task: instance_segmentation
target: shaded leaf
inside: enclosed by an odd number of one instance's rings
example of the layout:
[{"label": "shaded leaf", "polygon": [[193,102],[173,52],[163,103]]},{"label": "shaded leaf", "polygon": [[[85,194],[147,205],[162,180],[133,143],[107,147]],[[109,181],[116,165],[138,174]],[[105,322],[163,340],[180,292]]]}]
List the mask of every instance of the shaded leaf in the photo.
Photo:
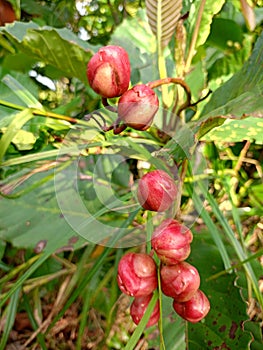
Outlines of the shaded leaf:
[{"label": "shaded leaf", "polygon": [[198,269],[201,277],[201,284],[200,288],[205,292],[208,297],[211,304],[211,309],[204,321],[194,324],[188,323],[189,350],[203,350],[204,348],[219,349],[230,349],[232,350],[249,349],[249,344],[252,339],[251,335],[243,329],[244,323],[248,318],[246,311],[246,303],[241,299],[240,290],[235,286],[236,274],[227,274],[208,281],[205,280],[220,271],[224,270],[220,254],[215,246],[211,242],[208,235],[196,234],[192,244],[192,252],[188,261]]},{"label": "shaded leaf", "polygon": [[148,18],[149,23],[151,28],[153,32],[157,37],[163,48],[167,45],[172,37],[175,31],[176,24],[181,16],[182,4],[182,0],[164,0],[160,1],[156,0],[146,0],[146,11]]},{"label": "shaded leaf", "polygon": [[224,116],[241,117],[247,115],[251,115],[261,117],[263,116],[263,36],[263,32],[257,41],[257,42],[250,58],[244,65],[242,69],[229,80],[215,91],[212,95],[211,99],[205,107],[201,115],[201,120],[203,121],[211,116]]}]

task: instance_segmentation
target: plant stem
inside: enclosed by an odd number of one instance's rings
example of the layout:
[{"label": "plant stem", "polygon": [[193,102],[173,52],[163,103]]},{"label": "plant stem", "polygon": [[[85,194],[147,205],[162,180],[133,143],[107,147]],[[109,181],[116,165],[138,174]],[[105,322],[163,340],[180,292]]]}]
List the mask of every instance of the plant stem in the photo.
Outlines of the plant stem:
[{"label": "plant stem", "polygon": [[[48,117],[61,120],[67,121],[74,124],[80,124],[87,125],[87,122],[77,119],[67,116],[58,114],[53,112],[44,110],[36,109],[32,108],[34,109],[29,108],[32,114],[41,116]],[[26,107],[19,105],[3,100],[0,99],[0,105],[2,105],[6,107],[22,111],[26,109],[28,109],[28,107]]]},{"label": "plant stem", "polygon": [[147,216],[146,231],[147,235],[146,239],[146,251],[148,255],[151,251],[151,238],[153,230],[152,216],[152,212],[148,210]]},{"label": "plant stem", "polygon": [[185,91],[186,95],[186,100],[184,104],[180,106],[180,107],[177,112],[177,113],[179,116],[181,112],[188,107],[191,106],[191,91],[189,87],[183,79],[171,77],[167,77],[162,79],[157,80],[147,83],[148,86],[153,89],[154,88],[168,84],[177,84],[181,86],[182,86]]},{"label": "plant stem", "polygon": [[158,275],[158,292],[159,298],[160,316],[159,323],[158,323],[160,335],[160,350],[165,350],[165,344],[163,334],[163,330],[162,313],[162,295],[161,286],[160,269],[161,264],[159,261],[158,267],[158,271],[157,269]]},{"label": "plant stem", "polygon": [[206,0],[201,0],[201,3],[199,8],[195,25],[191,41],[189,49],[188,56],[186,60],[185,69],[185,73],[187,73],[190,68],[192,60],[195,54],[195,49],[198,36],[201,22]]}]

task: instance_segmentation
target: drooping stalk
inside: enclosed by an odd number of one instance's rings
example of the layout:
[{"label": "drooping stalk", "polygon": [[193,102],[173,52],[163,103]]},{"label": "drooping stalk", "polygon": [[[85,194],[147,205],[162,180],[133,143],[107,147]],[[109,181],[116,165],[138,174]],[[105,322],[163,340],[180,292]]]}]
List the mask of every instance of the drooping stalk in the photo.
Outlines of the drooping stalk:
[{"label": "drooping stalk", "polygon": [[185,68],[185,73],[187,73],[189,71],[191,64],[193,58],[195,54],[195,48],[197,40],[201,22],[205,6],[206,0],[201,0],[200,6],[198,12],[197,18],[192,36],[188,54],[186,61]]}]

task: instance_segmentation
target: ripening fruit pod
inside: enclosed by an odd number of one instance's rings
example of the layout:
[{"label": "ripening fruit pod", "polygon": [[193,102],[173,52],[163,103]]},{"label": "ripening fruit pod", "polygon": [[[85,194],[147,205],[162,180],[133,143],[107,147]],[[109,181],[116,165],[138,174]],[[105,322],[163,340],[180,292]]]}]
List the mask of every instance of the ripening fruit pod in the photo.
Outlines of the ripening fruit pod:
[{"label": "ripening fruit pod", "polygon": [[120,259],[118,267],[117,281],[119,286],[120,290],[127,295],[136,297],[148,295],[152,293],[157,287],[158,282],[157,279],[157,271],[155,262],[151,256],[143,253],[127,253]]},{"label": "ripening fruit pod", "polygon": [[148,86],[143,84],[139,84],[126,91],[120,98],[118,102],[118,117],[124,124],[137,130],[145,130],[149,128],[152,123],[154,117],[159,107],[159,101],[157,96],[153,90]]},{"label": "ripening fruit pod", "polygon": [[168,296],[174,298],[178,302],[184,302],[190,300],[195,293],[198,289],[200,285],[200,275],[195,267],[186,262],[181,262],[175,265],[162,265],[160,270],[161,284],[161,288],[163,293]]},{"label": "ripening fruit pod", "polygon": [[184,319],[192,323],[196,323],[200,321],[204,318],[205,318],[208,313],[210,309],[210,303],[206,295],[200,290],[198,290],[191,299],[185,302],[179,302],[175,300],[174,299],[173,306],[173,307],[177,314],[180,316]]},{"label": "ripening fruit pod", "polygon": [[155,229],[152,235],[151,242],[152,247],[155,251],[161,261],[165,264],[169,265],[173,265],[186,259],[190,254],[191,249],[190,244],[192,241],[193,237],[192,233],[189,228],[185,226],[179,222],[173,219],[166,219]]},{"label": "ripening fruit pod", "polygon": [[97,93],[103,97],[108,98],[118,97],[122,95],[128,89],[130,80],[130,64],[128,54],[121,46],[108,45],[101,48],[98,51],[90,60],[87,65],[87,77],[90,85],[93,90]]},{"label": "ripening fruit pod", "polygon": [[2,26],[6,24],[7,23],[11,23],[15,21],[16,19],[15,13],[13,8],[11,4],[7,1],[4,0],[0,0],[0,26]]},{"label": "ripening fruit pod", "polygon": [[177,193],[177,189],[176,185],[174,181],[165,171],[161,170],[155,170],[145,174],[138,182],[137,196],[139,202],[144,209],[152,211],[161,212],[168,210],[172,206],[176,199]]},{"label": "ripening fruit pod", "polygon": [[[148,306],[152,298],[152,294],[140,297],[136,297],[133,301],[130,308],[130,314],[135,324],[138,325],[147,309]],[[157,300],[153,311],[146,326],[146,327],[150,327],[158,322],[160,317],[160,313],[159,300]]]}]

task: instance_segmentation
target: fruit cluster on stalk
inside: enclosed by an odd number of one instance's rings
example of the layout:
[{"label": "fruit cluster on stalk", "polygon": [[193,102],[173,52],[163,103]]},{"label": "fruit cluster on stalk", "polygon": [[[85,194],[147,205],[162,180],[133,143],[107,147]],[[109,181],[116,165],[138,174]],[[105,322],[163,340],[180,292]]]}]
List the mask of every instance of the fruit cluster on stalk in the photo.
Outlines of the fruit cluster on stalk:
[{"label": "fruit cluster on stalk", "polygon": [[[131,252],[126,254],[119,260],[117,282],[121,291],[134,298],[130,307],[130,313],[135,325],[139,323],[147,308],[155,290],[159,287],[159,292],[172,298],[174,311],[184,319],[193,323],[201,321],[209,312],[210,306],[208,298],[200,289],[200,276],[197,269],[186,261],[190,254],[193,235],[189,228],[173,218],[169,218],[162,221],[160,225],[154,229],[151,239],[151,254]],[[187,104],[190,104],[190,93],[184,83],[175,78],[169,78],[146,84],[139,84],[130,88],[130,75],[131,71],[128,54],[122,47],[110,45],[101,48],[90,60],[87,66],[87,75],[89,83],[92,89],[101,96],[104,106],[108,107],[107,98],[118,98],[116,111],[118,115],[115,124],[103,130],[113,130],[116,135],[128,126],[138,130],[148,130],[159,107],[158,97],[152,89],[171,82],[180,84],[185,88],[188,99]],[[146,210],[157,212],[165,212],[175,204],[178,196],[178,190],[174,179],[165,171],[157,169],[146,173],[138,182],[137,196],[139,204]],[[158,299],[147,324],[149,326],[156,324],[160,316],[160,307]],[[160,284],[158,287],[158,272],[160,276]]]}]

